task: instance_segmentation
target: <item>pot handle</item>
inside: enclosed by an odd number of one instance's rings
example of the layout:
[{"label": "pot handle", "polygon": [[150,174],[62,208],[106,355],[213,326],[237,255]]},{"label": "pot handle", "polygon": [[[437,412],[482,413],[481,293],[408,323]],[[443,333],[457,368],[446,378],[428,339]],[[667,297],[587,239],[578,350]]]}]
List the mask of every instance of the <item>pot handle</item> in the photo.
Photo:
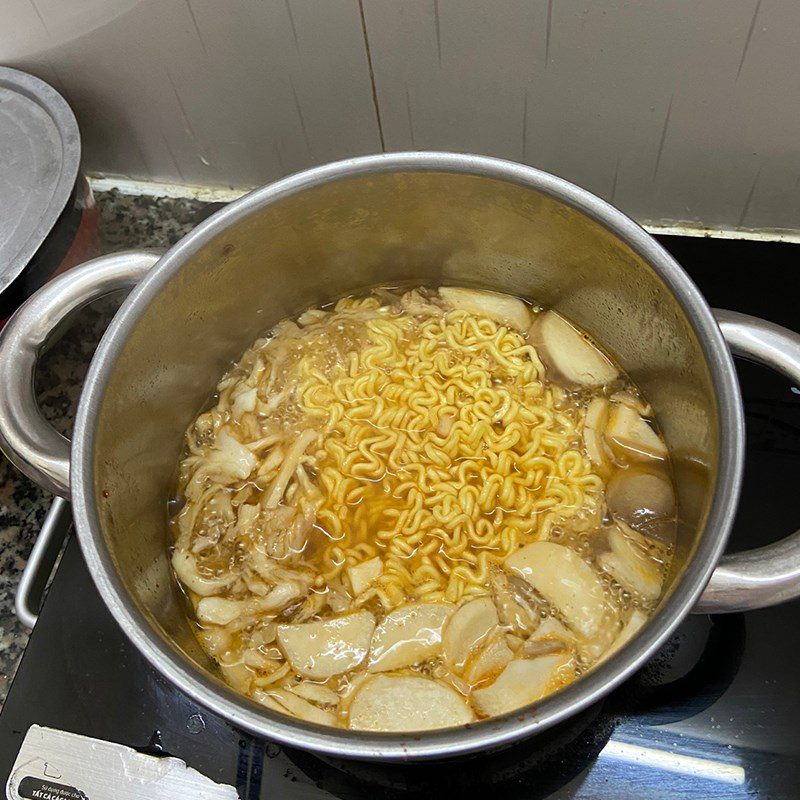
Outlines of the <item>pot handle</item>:
[{"label": "pot handle", "polygon": [[130,290],[160,258],[160,252],[142,250],[121,252],[93,259],[61,275],[37,291],[14,313],[0,333],[0,449],[17,468],[47,490],[63,497],[69,497],[70,443],[45,420],[37,404],[34,386],[34,377],[38,357],[51,335],[76,311],[90,302],[117,290]]},{"label": "pot handle", "polygon": [[[717,613],[747,611],[774,605],[800,596],[800,530],[777,542],[760,548],[723,556],[693,611],[699,613]],[[723,310],[714,310],[715,316],[728,346],[733,354],[774,369],[800,387],[800,335],[783,327],[746,314]]]}]

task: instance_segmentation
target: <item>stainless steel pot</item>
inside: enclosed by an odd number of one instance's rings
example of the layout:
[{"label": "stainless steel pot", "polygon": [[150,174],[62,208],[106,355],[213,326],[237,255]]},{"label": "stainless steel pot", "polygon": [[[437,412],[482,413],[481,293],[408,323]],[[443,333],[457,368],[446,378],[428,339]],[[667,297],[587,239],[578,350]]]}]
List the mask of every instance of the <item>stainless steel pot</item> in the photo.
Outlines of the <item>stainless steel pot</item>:
[{"label": "stainless steel pot", "polygon": [[[529,167],[483,157],[437,153],[402,153],[349,160],[303,172],[258,190],[218,212],[163,255],[133,251],[94,260],[42,288],[14,317],[0,337],[0,437],[3,450],[22,471],[59,495],[71,496],[78,535],[90,570],[109,609],[136,646],[168,680],[234,724],[264,736],[320,752],[365,759],[423,759],[484,751],[542,731],[601,698],[643,664],[690,611],[732,611],[766,606],[800,595],[800,532],[763,549],[721,558],[738,502],[744,447],[742,403],[729,350],[768,365],[800,383],[800,336],[769,323],[732,312],[712,312],[683,270],[647,233],[611,205],[572,184]],[[419,735],[367,734],[321,727],[280,716],[236,694],[222,682],[192,634],[169,567],[166,511],[187,424],[206,405],[218,377],[260,333],[283,316],[371,285],[411,280],[436,285],[444,282],[480,286],[534,298],[569,315],[608,347],[650,399],[673,454],[680,513],[678,546],[666,593],[654,618],[630,645],[579,681],[533,707],[472,725]],[[71,445],[46,424],[36,406],[31,384],[38,352],[50,334],[74,309],[109,291],[137,284],[97,348],[81,399]]]}]

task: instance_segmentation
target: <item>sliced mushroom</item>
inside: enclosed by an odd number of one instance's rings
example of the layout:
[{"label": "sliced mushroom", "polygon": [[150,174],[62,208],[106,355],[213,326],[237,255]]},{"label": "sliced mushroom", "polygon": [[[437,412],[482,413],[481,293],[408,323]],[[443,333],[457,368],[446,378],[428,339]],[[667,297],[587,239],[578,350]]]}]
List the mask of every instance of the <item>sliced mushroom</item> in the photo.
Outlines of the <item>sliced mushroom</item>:
[{"label": "sliced mushroom", "polygon": [[571,628],[587,638],[596,634],[609,610],[604,595],[603,584],[592,568],[574,551],[565,546],[550,542],[534,542],[518,550],[506,559],[504,567],[525,580],[555,608]]},{"label": "sliced mushroom", "polygon": [[286,689],[258,689],[253,692],[253,699],[275,710],[290,714],[304,720],[324,725],[335,726],[337,721],[336,716],[331,712],[322,709]]},{"label": "sliced mushroom", "polygon": [[[553,645],[558,649],[565,649],[575,644],[576,640],[574,635],[560,622],[551,616],[544,620],[534,633],[523,646],[523,653],[531,655],[537,652],[542,652],[542,646],[546,644]],[[539,647],[534,647],[535,643]]]},{"label": "sliced mushroom", "polygon": [[651,459],[662,460],[667,457],[667,447],[659,435],[635,409],[623,403],[612,403],[605,430],[605,436],[612,449],[623,458],[638,460],[647,460]]},{"label": "sliced mushroom", "polygon": [[293,693],[304,699],[321,705],[336,706],[339,701],[339,696],[332,690],[325,686],[315,683],[307,681],[303,681],[289,688]]},{"label": "sliced mushroom", "polygon": [[480,713],[486,716],[494,716],[509,712],[534,702],[558,688],[560,670],[568,665],[570,660],[569,655],[555,654],[531,659],[521,659],[510,662],[496,680],[490,686],[474,690],[473,695],[473,704]]},{"label": "sliced mushroom", "polygon": [[518,592],[504,571],[496,567],[492,569],[491,582],[492,595],[497,611],[500,623],[519,634],[527,634],[534,630],[539,622],[538,617],[525,599]]},{"label": "sliced mushroom", "polygon": [[530,324],[530,313],[528,307],[518,299],[504,294],[454,287],[439,287],[439,296],[451,307],[464,310],[477,316],[484,316],[515,328],[523,332],[527,330]]},{"label": "sliced mushroom", "polygon": [[268,655],[257,648],[247,648],[242,653],[242,661],[248,666],[256,670],[269,673],[273,672],[282,663],[282,654],[277,650],[277,658]]},{"label": "sliced mushroom", "polygon": [[548,617],[542,623],[535,633],[525,642],[518,655],[527,658],[554,653],[569,651],[579,654],[581,658],[587,662],[593,662],[608,648],[609,644],[617,633],[619,627],[616,619],[610,619],[604,624],[593,638],[584,638],[568,630],[563,624],[553,617]]},{"label": "sliced mushroom", "polygon": [[604,397],[595,397],[588,405],[584,421],[584,427],[593,429],[601,433],[604,431],[608,420],[608,414],[610,407],[608,400]]},{"label": "sliced mushroom", "polygon": [[324,319],[329,313],[321,309],[310,309],[302,313],[297,319],[297,324],[302,327],[305,327],[320,321]]},{"label": "sliced mushroom", "polygon": [[196,634],[206,651],[216,659],[219,660],[231,649],[231,634],[227,629],[215,626],[204,626],[198,630]]},{"label": "sliced mushroom", "polygon": [[377,556],[376,557],[347,568],[347,574],[354,597],[357,597],[367,590],[372,583],[382,574],[383,568],[383,563],[381,558]]},{"label": "sliced mushroom", "polygon": [[481,647],[475,655],[469,659],[463,672],[465,680],[471,684],[475,684],[484,679],[500,673],[513,658],[513,654],[506,641],[503,633],[499,628],[485,645]]},{"label": "sliced mushroom", "polygon": [[199,595],[206,596],[218,593],[235,581],[236,576],[230,574],[216,578],[206,577],[200,573],[195,556],[183,549],[176,549],[172,557],[172,566],[179,580],[189,589]]},{"label": "sliced mushroom", "polygon": [[415,289],[403,294],[400,302],[403,309],[407,314],[414,315],[420,315],[441,314],[441,307],[431,302],[418,290]]},{"label": "sliced mushroom", "polygon": [[206,476],[212,480],[222,483],[230,483],[247,478],[258,463],[255,455],[237,439],[228,433],[224,428],[217,433],[213,447],[207,455],[205,466],[203,470]]},{"label": "sliced mushroom", "polygon": [[324,679],[348,671],[362,662],[366,657],[375,625],[374,617],[367,611],[360,612],[314,622],[280,625],[277,629],[278,641],[287,659],[296,672],[313,679]]},{"label": "sliced mushroom", "polygon": [[645,537],[620,521],[608,531],[608,541],[612,552],[602,553],[598,558],[598,562],[603,570],[609,573],[619,584],[648,601],[657,600],[661,593],[662,583],[662,571],[658,562],[647,554],[648,543]]},{"label": "sliced mushroom", "polygon": [[603,467],[610,463],[603,436],[609,416],[610,405],[604,397],[596,397],[589,404],[584,420],[583,435],[586,452],[593,464]]},{"label": "sliced mushroom", "polygon": [[247,694],[250,690],[254,676],[254,672],[243,663],[239,662],[230,665],[220,664],[220,670],[226,681],[233,688],[242,693]]},{"label": "sliced mushroom", "polygon": [[655,518],[665,519],[673,516],[675,509],[675,500],[672,484],[664,473],[632,468],[618,471],[609,482],[606,495],[608,507],[612,515],[621,519],[628,524],[637,526]]},{"label": "sliced mushroom", "polygon": [[232,415],[236,419],[240,417],[245,413],[252,412],[255,410],[257,402],[257,391],[256,387],[248,387],[247,384],[243,384],[244,388],[235,393],[231,400],[233,400],[231,410]]},{"label": "sliced mushroom", "polygon": [[353,729],[380,731],[416,731],[461,725],[474,721],[474,715],[462,697],[454,690],[435,681],[420,677],[376,675],[363,682],[355,693],[349,711],[349,727]]},{"label": "sliced mushroom", "polygon": [[214,625],[228,625],[238,619],[254,615],[261,615],[276,612],[303,596],[306,592],[308,587],[291,581],[279,585],[272,589],[264,596],[255,596],[242,600],[237,600],[227,597],[203,597],[197,605],[197,618],[202,622],[210,623]]},{"label": "sliced mushroom", "polygon": [[420,663],[441,653],[442,649],[442,629],[453,610],[451,606],[440,603],[416,603],[400,607],[390,612],[375,629],[370,647],[369,670],[373,672],[379,672],[398,669]]},{"label": "sliced mushroom", "polygon": [[443,637],[443,646],[445,659],[452,668],[459,670],[463,667],[473,649],[498,625],[498,615],[494,604],[490,597],[480,597],[464,604],[451,616],[444,630]]},{"label": "sliced mushroom", "polygon": [[289,482],[307,448],[317,437],[317,432],[312,429],[307,429],[295,439],[284,459],[278,473],[271,486],[264,502],[264,509],[274,509],[279,505]]},{"label": "sliced mushroom", "polygon": [[257,603],[251,599],[245,600],[237,600],[221,597],[202,597],[196,608],[197,617],[201,622],[224,626],[243,616],[257,612]]},{"label": "sliced mushroom", "polygon": [[602,656],[603,660],[610,657],[615,653],[626,645],[644,626],[647,621],[647,616],[640,610],[634,609],[627,623],[611,645]]},{"label": "sliced mushroom", "polygon": [[622,403],[634,409],[641,415],[646,417],[652,415],[652,409],[649,404],[629,391],[620,391],[611,395],[610,400],[616,403]]},{"label": "sliced mushroom", "polygon": [[571,323],[554,311],[547,311],[537,317],[530,329],[528,336],[553,378],[574,387],[595,387],[607,384],[615,380],[619,374],[617,369],[609,360],[591,341],[588,336],[575,328]]},{"label": "sliced mushroom", "polygon": [[568,648],[561,640],[548,638],[540,639],[531,638],[525,642],[523,646],[519,649],[518,655],[523,658],[531,658],[558,653],[562,653]]}]

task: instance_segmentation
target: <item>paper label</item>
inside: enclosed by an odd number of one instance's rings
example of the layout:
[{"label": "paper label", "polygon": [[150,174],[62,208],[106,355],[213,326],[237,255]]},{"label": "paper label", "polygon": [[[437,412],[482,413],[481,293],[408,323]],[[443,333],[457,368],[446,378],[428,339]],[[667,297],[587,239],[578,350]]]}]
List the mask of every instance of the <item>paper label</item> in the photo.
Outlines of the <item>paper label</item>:
[{"label": "paper label", "polygon": [[174,800],[178,798],[192,798],[196,800],[239,800],[235,787],[215,783],[177,758],[145,755],[125,746],[33,724],[28,730],[6,785],[7,800],[156,800]]}]

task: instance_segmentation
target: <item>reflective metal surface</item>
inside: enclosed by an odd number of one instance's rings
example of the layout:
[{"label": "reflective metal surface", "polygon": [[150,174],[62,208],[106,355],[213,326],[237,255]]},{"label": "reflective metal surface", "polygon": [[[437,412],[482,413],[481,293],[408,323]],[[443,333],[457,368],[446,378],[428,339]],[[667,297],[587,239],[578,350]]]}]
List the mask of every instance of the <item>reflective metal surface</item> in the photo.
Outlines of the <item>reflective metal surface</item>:
[{"label": "reflective metal surface", "polygon": [[[723,556],[695,609],[698,613],[743,611],[770,606],[798,597],[800,593],[800,530],[777,542],[757,549]],[[730,311],[715,311],[716,316],[724,337],[733,354],[767,366],[788,378],[794,386],[800,387],[800,335],[778,325],[748,315]]]},{"label": "reflective metal surface", "polygon": [[23,472],[46,489],[65,498],[70,496],[70,443],[52,428],[39,411],[33,389],[34,370],[40,353],[59,326],[67,321],[70,315],[93,300],[117,290],[132,288],[157,261],[160,254],[148,252],[124,252],[95,259],[69,272],[36,292],[13,316],[0,333],[0,450]]},{"label": "reflective metal surface", "polygon": [[[558,178],[516,164],[474,156],[413,153],[355,159],[305,172],[255,192],[225,208],[173,247],[128,299],[104,337],[90,370],[75,426],[72,493],[78,533],[90,571],[109,609],[139,650],[168,680],[240,728],[324,753],[365,759],[406,760],[468,754],[506,745],[561,723],[597,702],[650,657],[695,604],[724,548],[738,497],[743,449],[742,407],[729,352],[706,302],[675,261],[644,231],[604,201]],[[607,346],[647,394],[672,451],[681,514],[675,566],[665,598],[653,620],[631,644],[587,676],[532,708],[460,728],[415,735],[365,734],[313,726],[272,713],[227,688],[197,644],[175,586],[167,558],[165,512],[186,425],[205,404],[219,375],[258,335],[283,316],[371,285],[398,281],[471,284],[531,297],[572,317]]]},{"label": "reflective metal surface", "polygon": [[33,628],[37,621],[40,608],[43,600],[46,587],[71,522],[71,512],[65,499],[56,497],[43,522],[30,553],[19,581],[15,598],[15,613],[22,624],[29,628]]},{"label": "reflective metal surface", "polygon": [[0,175],[0,292],[7,288],[26,267],[55,224],[67,204],[77,179],[81,153],[80,135],[75,117],[65,100],[48,84],[32,75],[0,65],[0,138],[3,148]]}]

